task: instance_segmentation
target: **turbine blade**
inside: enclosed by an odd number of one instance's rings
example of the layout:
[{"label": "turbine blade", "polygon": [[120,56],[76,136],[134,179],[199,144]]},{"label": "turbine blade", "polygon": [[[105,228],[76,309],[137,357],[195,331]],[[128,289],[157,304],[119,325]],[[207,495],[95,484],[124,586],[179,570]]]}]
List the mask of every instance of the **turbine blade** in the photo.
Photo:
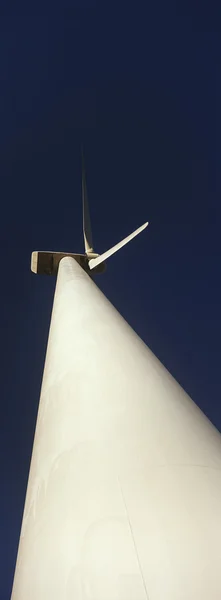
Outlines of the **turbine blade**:
[{"label": "turbine blade", "polygon": [[148,226],[148,222],[146,222],[140,227],[120,242],[104,253],[96,258],[89,260],[89,267],[91,270],[96,267],[116,252],[120,249]]},{"label": "turbine blade", "polygon": [[84,240],[85,252],[86,254],[92,252],[93,252],[93,247],[91,227],[90,217],[89,210],[87,192],[86,181],[85,164],[84,160],[83,147],[82,149],[82,191],[83,213],[83,230]]}]

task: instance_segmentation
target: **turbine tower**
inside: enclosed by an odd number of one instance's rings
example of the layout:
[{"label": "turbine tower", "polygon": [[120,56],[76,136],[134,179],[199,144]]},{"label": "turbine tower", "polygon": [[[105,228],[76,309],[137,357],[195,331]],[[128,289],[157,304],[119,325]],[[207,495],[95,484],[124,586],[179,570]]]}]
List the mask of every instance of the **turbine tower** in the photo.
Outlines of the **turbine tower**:
[{"label": "turbine tower", "polygon": [[143,229],[147,223],[114,247],[100,256],[94,252],[87,201],[85,169],[83,164],[82,181],[85,254],[67,254],[58,252],[33,252],[31,267],[35,273],[58,273],[27,492],[11,600],[221,600],[221,438],[220,434],[96,286],[90,274],[104,270],[104,261]]}]

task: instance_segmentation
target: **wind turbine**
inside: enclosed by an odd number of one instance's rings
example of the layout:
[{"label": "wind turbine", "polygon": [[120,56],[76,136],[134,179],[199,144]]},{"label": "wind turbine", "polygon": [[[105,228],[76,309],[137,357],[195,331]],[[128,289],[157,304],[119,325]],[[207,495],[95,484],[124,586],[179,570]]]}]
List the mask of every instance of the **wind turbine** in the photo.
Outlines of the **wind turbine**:
[{"label": "wind turbine", "polygon": [[11,600],[221,600],[221,435],[101,292],[90,276],[90,261],[106,258],[106,254],[92,258],[93,249],[86,205],[85,177],[83,173],[85,255],[39,252],[31,261],[34,272],[58,272],[27,492]]},{"label": "wind turbine", "polygon": [[86,272],[102,273],[106,270],[106,260],[140,233],[148,226],[148,222],[145,223],[121,241],[101,255],[95,252],[93,246],[91,224],[88,203],[86,180],[84,156],[82,151],[82,192],[83,214],[83,229],[85,252],[84,254],[58,252],[44,251],[34,251],[32,254],[31,265],[31,269],[34,273],[52,275],[57,273],[58,267],[60,260],[66,256],[69,256],[75,259]]}]

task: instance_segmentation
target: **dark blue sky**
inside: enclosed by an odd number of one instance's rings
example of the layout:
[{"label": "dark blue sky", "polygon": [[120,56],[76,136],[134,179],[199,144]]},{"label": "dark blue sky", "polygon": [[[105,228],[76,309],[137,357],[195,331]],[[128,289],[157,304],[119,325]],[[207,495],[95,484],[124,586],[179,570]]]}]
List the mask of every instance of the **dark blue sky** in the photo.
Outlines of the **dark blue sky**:
[{"label": "dark blue sky", "polygon": [[2,12],[0,24],[1,126],[0,146],[1,216],[0,230],[1,272],[0,321],[1,329],[1,465],[2,481],[0,505],[1,533],[1,561],[0,600],[7,600],[10,596],[28,474],[52,303],[55,279],[34,276],[30,271],[30,253],[35,249],[83,251],[81,203],[80,143],[84,143],[89,197],[95,248],[101,253],[148,219],[150,228],[109,260],[106,274],[97,278],[97,283],[116,307],[216,426],[221,430],[221,345],[221,288],[220,275],[221,253],[221,42],[219,14],[213,13],[211,5],[193,1],[182,9],[181,4],[159,1],[144,9],[124,7],[100,9],[94,2],[83,2],[76,8],[52,6],[41,15],[30,8],[28,13],[12,15]]}]

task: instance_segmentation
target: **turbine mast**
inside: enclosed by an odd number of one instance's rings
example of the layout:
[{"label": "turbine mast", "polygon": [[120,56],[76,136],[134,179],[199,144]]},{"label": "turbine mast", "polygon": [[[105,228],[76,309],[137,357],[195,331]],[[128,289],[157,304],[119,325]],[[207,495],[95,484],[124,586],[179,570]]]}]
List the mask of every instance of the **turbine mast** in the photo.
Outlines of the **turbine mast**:
[{"label": "turbine mast", "polygon": [[58,274],[32,458],[14,584],[11,600],[217,600],[221,598],[220,552],[221,548],[221,436],[218,432],[106,298],[73,257],[66,256],[59,263]]}]

